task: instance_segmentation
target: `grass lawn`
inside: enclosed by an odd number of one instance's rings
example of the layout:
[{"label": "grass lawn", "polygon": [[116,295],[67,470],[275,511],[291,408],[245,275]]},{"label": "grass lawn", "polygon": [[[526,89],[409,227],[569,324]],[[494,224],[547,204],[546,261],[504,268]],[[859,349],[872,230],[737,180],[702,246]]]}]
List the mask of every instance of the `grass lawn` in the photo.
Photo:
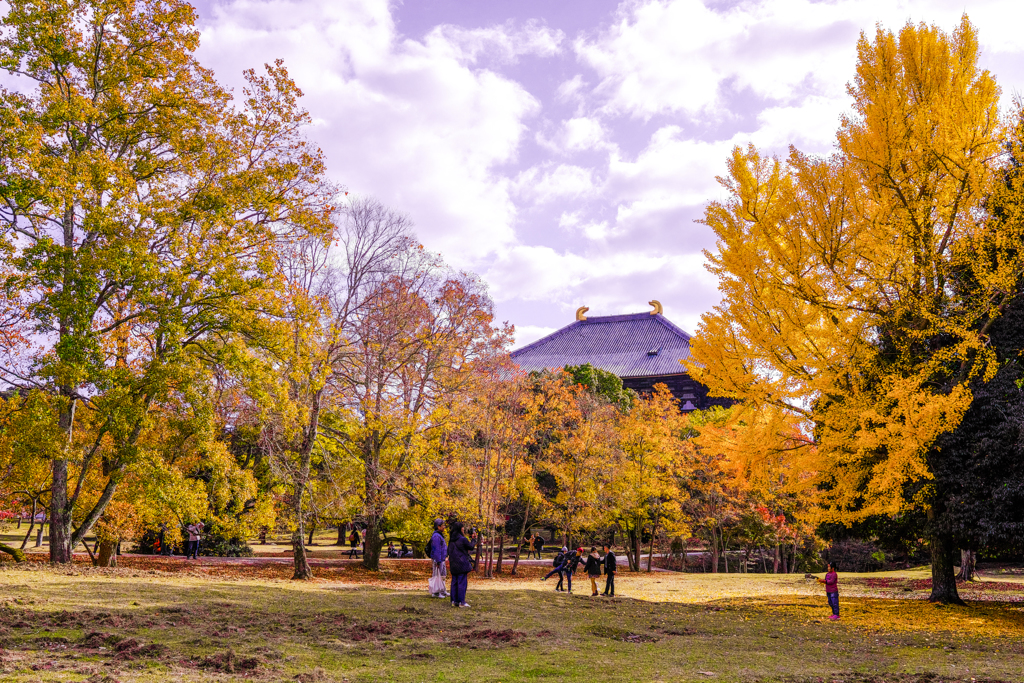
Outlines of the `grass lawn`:
[{"label": "grass lawn", "polygon": [[202,681],[256,679],[266,681],[672,681],[911,682],[915,681],[1024,681],[1024,603],[1022,586],[1006,582],[976,589],[982,599],[965,607],[936,607],[922,601],[924,572],[841,576],[843,619],[831,623],[819,585],[804,577],[763,575],[619,574],[616,599],[592,598],[580,581],[578,595],[566,596],[539,580],[540,567],[528,568],[528,578],[491,580],[470,577],[469,608],[456,610],[425,595],[426,563],[387,561],[382,576],[370,575],[354,564],[320,570],[322,578],[306,584],[287,581],[287,566],[186,564],[180,559],[157,562],[125,556],[119,569],[80,567],[54,570],[36,562],[18,568],[8,561],[0,565],[0,681]]}]

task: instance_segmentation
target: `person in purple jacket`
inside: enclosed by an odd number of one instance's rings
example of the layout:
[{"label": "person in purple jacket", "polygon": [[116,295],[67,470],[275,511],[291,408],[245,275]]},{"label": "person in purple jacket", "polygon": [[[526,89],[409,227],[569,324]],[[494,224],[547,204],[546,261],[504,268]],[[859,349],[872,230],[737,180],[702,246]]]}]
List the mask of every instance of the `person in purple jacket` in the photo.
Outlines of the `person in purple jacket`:
[{"label": "person in purple jacket", "polygon": [[433,528],[433,533],[427,544],[427,553],[432,561],[432,575],[430,583],[432,586],[436,585],[441,587],[441,592],[431,592],[433,598],[445,598],[449,595],[444,589],[445,580],[447,576],[446,564],[448,549],[443,533],[445,524],[443,519],[434,519]]},{"label": "person in purple jacket", "polygon": [[828,603],[832,610],[832,614],[829,618],[836,621],[840,618],[839,613],[839,601],[837,565],[831,561],[828,565],[828,571],[823,579],[818,579],[818,582],[824,584]]}]

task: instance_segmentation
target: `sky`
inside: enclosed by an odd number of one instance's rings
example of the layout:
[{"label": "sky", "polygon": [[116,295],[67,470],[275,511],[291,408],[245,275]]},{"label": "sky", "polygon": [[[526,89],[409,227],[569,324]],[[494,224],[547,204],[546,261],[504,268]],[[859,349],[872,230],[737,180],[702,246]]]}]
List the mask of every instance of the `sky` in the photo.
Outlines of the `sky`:
[{"label": "sky", "polygon": [[791,144],[813,155],[832,151],[838,119],[850,106],[846,85],[854,74],[856,41],[861,32],[925,21],[951,32],[966,10],[980,32],[983,66],[995,74],[1007,103],[1024,89],[1024,33],[1019,28],[1019,0],[961,2],[877,0],[731,2],[678,0],[216,0],[198,3],[202,41],[199,58],[222,82],[240,92],[242,71],[281,58],[305,94],[303,102],[315,122],[308,134],[324,151],[330,177],[356,195],[373,196],[412,217],[420,240],[455,267],[478,273],[488,285],[498,320],[515,324],[518,347],[572,322],[576,307],[587,305],[592,316],[647,311],[649,299],[660,300],[668,318],[691,333],[719,299],[716,280],[705,270],[704,250],[715,250],[714,234],[699,221],[707,202],[725,197],[717,181],[734,146],[750,144],[783,155]]}]

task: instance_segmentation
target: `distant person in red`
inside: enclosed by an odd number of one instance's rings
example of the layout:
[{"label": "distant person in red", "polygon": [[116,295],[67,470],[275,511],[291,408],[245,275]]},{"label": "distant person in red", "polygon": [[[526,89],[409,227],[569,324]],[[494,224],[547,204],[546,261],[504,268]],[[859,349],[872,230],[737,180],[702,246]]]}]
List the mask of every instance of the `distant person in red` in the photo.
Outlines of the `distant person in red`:
[{"label": "distant person in red", "polygon": [[824,584],[828,603],[832,610],[832,614],[829,618],[836,621],[840,618],[839,613],[839,598],[838,585],[837,564],[830,562],[828,565],[828,571],[823,579],[818,579],[818,582]]}]

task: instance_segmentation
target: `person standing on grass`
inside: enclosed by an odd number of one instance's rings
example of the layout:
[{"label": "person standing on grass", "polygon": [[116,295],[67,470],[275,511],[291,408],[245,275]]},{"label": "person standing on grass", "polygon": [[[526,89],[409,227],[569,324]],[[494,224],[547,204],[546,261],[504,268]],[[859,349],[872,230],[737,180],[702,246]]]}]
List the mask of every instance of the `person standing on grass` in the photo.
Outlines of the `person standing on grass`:
[{"label": "person standing on grass", "polygon": [[553,570],[543,577],[545,581],[553,575],[557,573],[559,578],[555,590],[559,592],[563,591],[564,573],[565,563],[568,551],[567,547],[563,546],[560,552],[558,552],[552,562]]},{"label": "person standing on grass", "polygon": [[188,546],[186,552],[186,559],[198,559],[198,552],[202,533],[204,529],[204,522],[200,522],[189,524],[186,528],[188,535]]},{"label": "person standing on grass", "polygon": [[527,559],[530,559],[533,555],[535,551],[534,537],[531,535],[528,539],[527,555]]},{"label": "person standing on grass", "polygon": [[544,539],[538,531],[534,538],[534,547],[535,555],[537,559],[541,559],[541,555],[544,545]]},{"label": "person standing on grass", "polygon": [[606,581],[603,596],[614,597],[614,579],[616,571],[616,555],[607,544],[603,546],[605,554],[604,561],[604,568],[606,577]]},{"label": "person standing on grass", "polygon": [[582,548],[579,548],[566,555],[563,565],[563,572],[566,578],[567,583],[568,593],[572,594],[572,579],[574,574],[582,560]]},{"label": "person standing on grass", "polygon": [[832,611],[832,615],[828,619],[835,620],[840,619],[839,612],[838,571],[836,563],[829,562],[828,567],[828,571],[823,579],[818,579],[818,582],[824,584],[828,603]]},{"label": "person standing on grass", "polygon": [[466,538],[463,532],[464,526],[462,522],[456,522],[452,524],[448,548],[449,563],[452,576],[450,594],[452,606],[466,608],[470,606],[465,600],[469,573],[475,568],[471,553],[475,550],[476,533],[474,532],[471,538]]},{"label": "person standing on grass", "polygon": [[354,526],[349,538],[350,546],[349,558],[358,557],[358,549],[361,538],[357,527]]},{"label": "person standing on grass", "polygon": [[446,561],[448,554],[448,546],[443,534],[445,524],[443,518],[434,519],[432,536],[428,542],[426,550],[432,562],[432,575],[430,584],[441,588],[441,590],[431,593],[432,597],[439,598],[445,598],[449,596],[444,589],[445,579],[447,578]]},{"label": "person standing on grass", "polygon": [[598,596],[597,580],[601,574],[601,560],[596,547],[592,547],[589,555],[586,560],[584,570],[590,580],[592,589],[592,596]]}]

